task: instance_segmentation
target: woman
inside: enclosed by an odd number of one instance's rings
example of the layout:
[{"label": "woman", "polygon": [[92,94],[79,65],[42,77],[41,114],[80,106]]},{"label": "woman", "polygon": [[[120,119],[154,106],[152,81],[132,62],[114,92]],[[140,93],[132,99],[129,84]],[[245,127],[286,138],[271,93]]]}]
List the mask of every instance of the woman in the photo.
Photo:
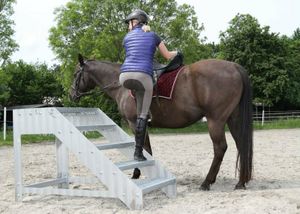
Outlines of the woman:
[{"label": "woman", "polygon": [[126,53],[125,61],[121,67],[120,82],[124,87],[132,90],[135,92],[137,105],[137,118],[135,130],[135,137],[136,145],[134,155],[134,159],[140,161],[146,160],[142,152],[146,133],[148,112],[151,104],[153,89],[153,59],[157,47],[164,58],[168,60],[177,55],[177,51],[168,51],[164,43],[154,32],[150,32],[150,28],[147,24],[149,19],[147,14],[141,10],[136,10],[126,17],[125,23],[128,24],[129,33],[125,37],[123,43]]}]

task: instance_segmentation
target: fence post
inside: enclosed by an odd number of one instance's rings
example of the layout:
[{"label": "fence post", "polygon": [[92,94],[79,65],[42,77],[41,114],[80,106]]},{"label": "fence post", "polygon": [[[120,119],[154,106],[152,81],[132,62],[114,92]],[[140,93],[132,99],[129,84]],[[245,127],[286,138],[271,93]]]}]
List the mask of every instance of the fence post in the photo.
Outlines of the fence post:
[{"label": "fence post", "polygon": [[4,115],[3,128],[3,139],[6,140],[6,107],[4,107]]},{"label": "fence post", "polygon": [[262,111],[262,118],[261,125],[263,126],[264,125],[265,113],[264,108]]}]

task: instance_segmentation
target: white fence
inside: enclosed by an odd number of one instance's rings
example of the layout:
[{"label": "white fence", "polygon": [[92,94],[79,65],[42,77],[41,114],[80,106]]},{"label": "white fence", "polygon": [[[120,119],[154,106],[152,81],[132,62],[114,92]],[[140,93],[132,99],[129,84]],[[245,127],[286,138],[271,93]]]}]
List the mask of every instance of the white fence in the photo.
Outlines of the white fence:
[{"label": "white fence", "polygon": [[261,123],[261,125],[264,125],[264,123],[273,122],[276,120],[283,120],[296,119],[300,119],[300,110],[284,111],[271,111],[263,110],[259,112],[258,111],[254,111],[253,114],[253,121]]},{"label": "white fence", "polygon": [[4,107],[3,114],[4,115],[3,118],[3,140],[6,140],[6,126],[7,128],[6,124],[7,126],[6,122],[7,114],[6,107]]},{"label": "white fence", "polygon": [[11,123],[12,125],[12,121],[8,120],[7,117],[7,112],[12,110],[7,110],[7,108],[5,107],[2,109],[0,109],[0,131],[3,130],[3,140],[6,140],[6,132],[7,128]]},{"label": "white fence", "polygon": [[[300,110],[280,111],[276,111],[262,110],[258,111],[257,109],[253,109],[253,121],[262,125],[264,125],[264,123],[273,122],[276,120],[283,120],[296,119],[300,119]],[[6,137],[6,132],[7,126],[8,124],[9,128],[13,121],[7,120],[7,112],[13,110],[7,110],[5,106],[4,109],[0,109],[0,116],[3,115],[0,118],[0,131],[2,128],[3,132],[3,138],[5,141]],[[202,122],[206,122],[206,118],[203,118]]]}]

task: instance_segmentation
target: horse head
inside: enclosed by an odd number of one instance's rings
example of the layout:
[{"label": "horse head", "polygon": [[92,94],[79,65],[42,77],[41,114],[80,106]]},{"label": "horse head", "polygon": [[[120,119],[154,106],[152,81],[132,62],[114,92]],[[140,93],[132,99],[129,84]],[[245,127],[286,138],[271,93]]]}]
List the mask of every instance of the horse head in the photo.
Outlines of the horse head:
[{"label": "horse head", "polygon": [[91,77],[92,67],[93,66],[90,66],[88,62],[86,62],[81,54],[78,55],[78,60],[79,62],[76,67],[74,74],[74,78],[70,91],[69,96],[71,100],[75,101],[79,101],[80,97],[90,94],[89,91],[93,89],[95,86],[95,84]]}]

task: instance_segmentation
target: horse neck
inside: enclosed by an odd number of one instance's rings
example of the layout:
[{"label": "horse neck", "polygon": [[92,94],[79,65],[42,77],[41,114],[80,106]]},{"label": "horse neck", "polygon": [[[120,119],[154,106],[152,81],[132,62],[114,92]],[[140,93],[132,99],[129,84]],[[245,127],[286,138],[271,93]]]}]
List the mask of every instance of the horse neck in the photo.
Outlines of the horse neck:
[{"label": "horse neck", "polygon": [[96,85],[100,87],[100,89],[106,93],[110,97],[118,102],[120,94],[122,94],[123,87],[120,87],[119,81],[120,69],[121,64],[116,64],[114,63],[97,61],[95,66],[96,66],[93,78]]}]

